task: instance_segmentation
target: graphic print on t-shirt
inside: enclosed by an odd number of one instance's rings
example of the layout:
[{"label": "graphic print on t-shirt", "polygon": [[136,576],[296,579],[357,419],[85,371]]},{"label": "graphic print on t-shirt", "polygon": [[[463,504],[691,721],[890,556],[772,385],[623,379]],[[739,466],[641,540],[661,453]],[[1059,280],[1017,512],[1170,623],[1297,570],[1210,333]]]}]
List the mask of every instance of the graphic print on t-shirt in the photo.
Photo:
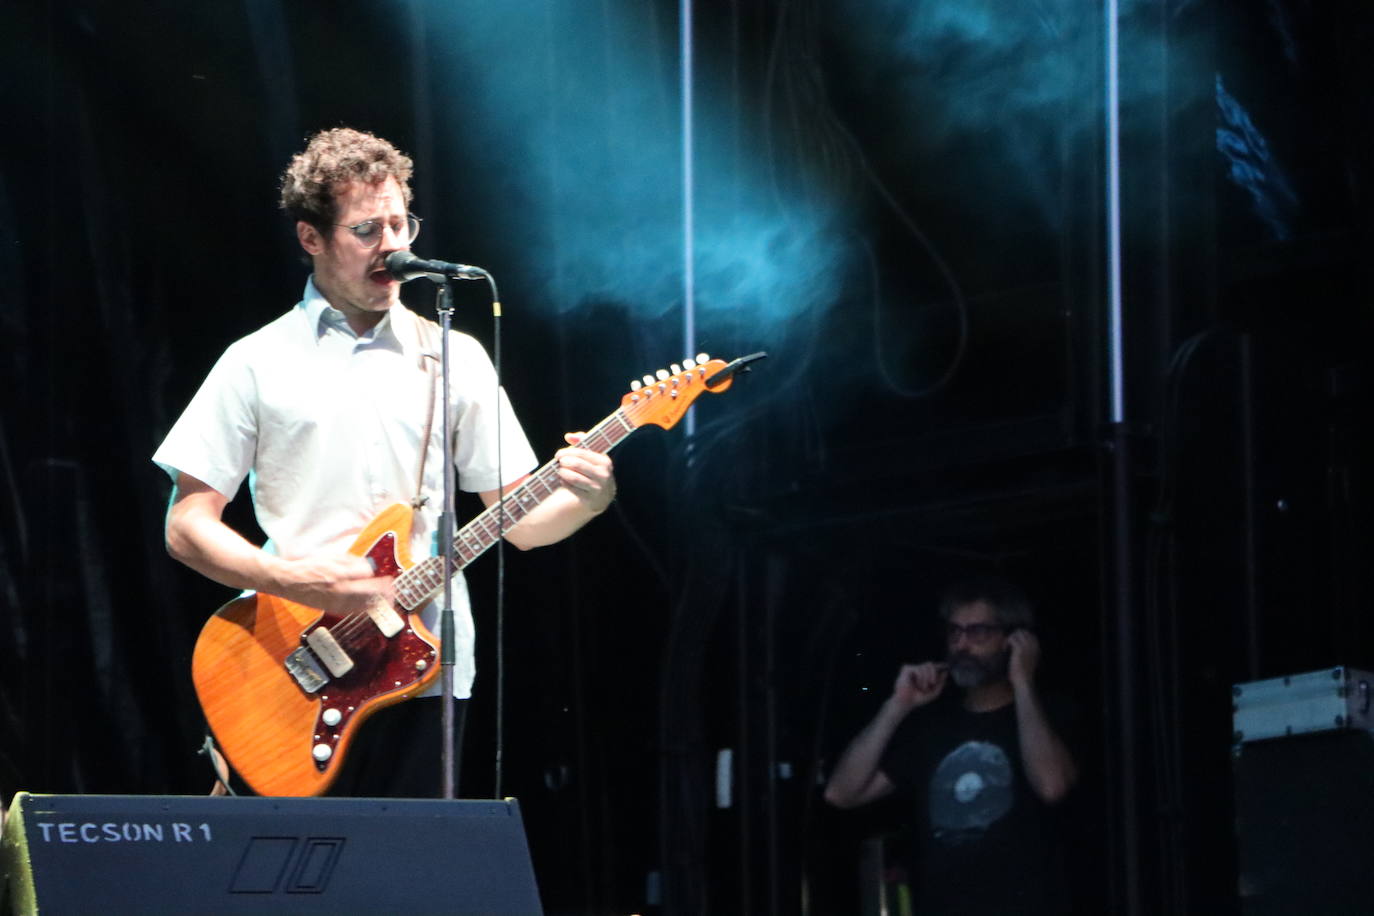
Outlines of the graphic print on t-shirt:
[{"label": "graphic print on t-shirt", "polygon": [[940,843],[951,847],[978,840],[989,827],[1007,814],[1012,805],[1012,767],[1004,751],[997,745],[981,741],[970,741],[961,745],[943,759],[935,771],[929,787],[929,811],[933,836]]}]

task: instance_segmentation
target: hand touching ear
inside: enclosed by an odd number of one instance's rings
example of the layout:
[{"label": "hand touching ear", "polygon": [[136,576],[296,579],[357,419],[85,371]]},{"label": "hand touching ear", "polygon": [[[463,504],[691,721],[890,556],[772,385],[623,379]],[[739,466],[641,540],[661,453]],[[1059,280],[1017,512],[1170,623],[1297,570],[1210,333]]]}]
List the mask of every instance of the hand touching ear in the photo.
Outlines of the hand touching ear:
[{"label": "hand touching ear", "polygon": [[1040,645],[1037,637],[1028,629],[1018,629],[1011,632],[1007,638],[1010,654],[1008,665],[1008,676],[1013,686],[1027,686],[1032,683],[1040,658]]}]

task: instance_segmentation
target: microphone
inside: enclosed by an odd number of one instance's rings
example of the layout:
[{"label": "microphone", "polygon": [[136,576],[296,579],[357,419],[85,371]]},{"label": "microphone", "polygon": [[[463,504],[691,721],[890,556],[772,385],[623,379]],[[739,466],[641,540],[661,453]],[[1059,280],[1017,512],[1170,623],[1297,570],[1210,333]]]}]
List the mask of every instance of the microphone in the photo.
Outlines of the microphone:
[{"label": "microphone", "polygon": [[486,270],[479,267],[421,258],[406,250],[398,250],[388,255],[384,261],[385,268],[398,281],[407,282],[413,279],[424,277],[437,281],[453,278],[471,280],[485,279],[489,276]]}]

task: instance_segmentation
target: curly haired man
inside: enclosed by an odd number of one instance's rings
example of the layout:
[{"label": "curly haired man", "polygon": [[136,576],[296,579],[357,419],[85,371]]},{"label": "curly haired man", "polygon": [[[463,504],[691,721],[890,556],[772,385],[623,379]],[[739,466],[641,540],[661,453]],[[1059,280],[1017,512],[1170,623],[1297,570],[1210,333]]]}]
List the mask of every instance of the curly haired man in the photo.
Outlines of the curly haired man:
[{"label": "curly haired man", "polygon": [[[432,393],[439,329],[401,304],[398,283],[384,268],[385,257],[412,244],[422,223],[410,212],[412,161],[389,142],[366,132],[340,127],[315,134],[282,175],[280,200],[312,269],[301,300],[271,323],[229,346],[153,457],[174,482],[166,524],[166,546],[174,558],[222,585],[279,596],[310,608],[348,614],[392,597],[392,578],[378,576],[370,562],[347,551],[370,520],[389,505],[415,501],[411,556],[428,556],[442,501],[439,496],[445,458],[454,462],[458,486],[491,505],[534,467],[536,460],[480,343],[465,334],[450,332],[452,442],[444,443]],[[436,685],[427,696],[385,709],[364,725],[332,793],[422,798],[439,794],[439,708]],[[562,486],[505,534],[521,550],[562,540],[607,508],[616,488],[609,458],[578,446],[580,434],[572,433],[558,456]],[[453,590],[456,629],[455,698],[468,698],[474,677],[472,616],[460,574]],[[250,473],[255,514],[269,542],[258,548],[222,520],[224,508]],[[423,610],[423,622],[435,633],[436,608]]]}]

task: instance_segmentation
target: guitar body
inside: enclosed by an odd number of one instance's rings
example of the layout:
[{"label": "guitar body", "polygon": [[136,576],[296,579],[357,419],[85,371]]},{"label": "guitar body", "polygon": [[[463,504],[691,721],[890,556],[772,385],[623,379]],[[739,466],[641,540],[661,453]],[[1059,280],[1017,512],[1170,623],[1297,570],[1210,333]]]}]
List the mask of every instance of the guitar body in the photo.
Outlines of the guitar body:
[{"label": "guitar body", "polygon": [[[257,794],[276,796],[322,795],[335,780],[358,728],[377,710],[417,695],[440,674],[438,641],[422,624],[417,614],[384,605],[343,617],[261,593],[231,601],[211,616],[198,639],[193,656],[193,679],[206,719],[228,761]],[[701,355],[634,383],[618,409],[585,434],[580,446],[603,454],[645,423],[671,429],[701,393],[727,391],[735,374],[766,354],[758,353],[727,363]],[[394,576],[397,606],[417,613],[442,586],[445,562],[434,556],[412,566],[408,551],[412,510],[399,504],[384,510],[359,536],[349,552],[371,560],[379,576]],[[462,529],[452,542],[457,570],[475,559],[543,500],[561,488],[558,458],[553,459]]]},{"label": "guitar body", "polygon": [[[438,640],[421,624],[418,614],[400,615],[396,633],[385,635],[388,626],[368,614],[334,615],[274,596],[258,593],[228,602],[207,621],[197,641],[192,660],[193,681],[208,724],[231,765],[257,794],[273,796],[311,796],[323,794],[335,779],[357,730],[370,715],[385,707],[417,695],[439,675]],[[359,536],[349,552],[372,560],[379,575],[397,575],[411,565],[408,549],[412,511],[402,504],[385,509]],[[351,667],[342,674],[315,663],[303,674],[294,659],[315,657],[309,641],[316,629],[324,629],[345,654]],[[317,686],[313,678],[321,674],[326,682]]]}]

